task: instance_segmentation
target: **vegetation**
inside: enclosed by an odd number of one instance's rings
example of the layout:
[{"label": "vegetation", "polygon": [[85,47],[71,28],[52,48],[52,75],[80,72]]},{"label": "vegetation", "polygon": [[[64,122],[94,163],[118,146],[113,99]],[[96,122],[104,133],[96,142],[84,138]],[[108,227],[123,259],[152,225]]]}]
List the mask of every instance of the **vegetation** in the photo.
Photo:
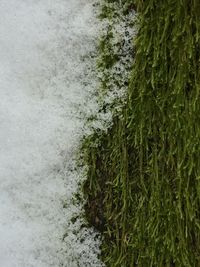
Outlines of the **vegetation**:
[{"label": "vegetation", "polygon": [[[106,132],[95,132],[84,141],[84,146],[85,159],[88,165],[88,178],[84,186],[84,191],[87,198],[86,213],[89,221],[103,233],[102,258],[106,265],[112,267],[196,267],[200,266],[200,98],[200,1],[196,0],[134,0],[120,2],[118,6],[124,13],[129,12],[133,8],[137,9],[139,20],[138,24],[139,29],[135,43],[135,59],[131,73],[127,98],[122,109],[113,115],[113,123]],[[112,20],[115,13],[116,1],[106,0],[102,15]],[[110,58],[104,56],[105,46],[100,50],[104,69],[110,69],[117,59],[111,52]],[[108,86],[104,83],[103,87],[109,90]],[[108,80],[113,78],[109,75]]]}]

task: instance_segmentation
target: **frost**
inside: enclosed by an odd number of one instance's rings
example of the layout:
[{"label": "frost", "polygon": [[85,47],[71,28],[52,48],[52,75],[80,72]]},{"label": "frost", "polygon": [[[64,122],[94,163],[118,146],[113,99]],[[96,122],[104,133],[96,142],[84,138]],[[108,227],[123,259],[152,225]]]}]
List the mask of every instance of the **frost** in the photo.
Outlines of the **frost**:
[{"label": "frost", "polygon": [[[90,117],[90,122],[86,125],[90,125],[90,131],[88,131],[88,135],[89,135],[98,130],[105,131],[112,125],[113,117],[117,114],[119,114],[126,102],[130,71],[134,60],[134,54],[133,41],[137,31],[136,23],[137,19],[136,13],[132,10],[124,14],[124,8],[122,3],[106,3],[103,0],[102,7],[112,9],[113,14],[110,19],[106,18],[103,19],[101,24],[100,55],[97,61],[98,63],[98,69],[97,74],[99,90],[96,97],[97,102],[93,113],[95,116]],[[112,56],[113,63],[106,65],[107,58],[111,58]],[[99,112],[96,112],[97,108]]]},{"label": "frost", "polygon": [[82,206],[73,202],[73,195],[79,187],[79,183],[83,175],[82,171],[72,171],[74,163],[72,159],[79,145],[79,141],[83,134],[83,120],[77,116],[77,112],[86,109],[85,104],[95,87],[95,82],[87,75],[92,63],[92,54],[95,50],[95,41],[97,35],[94,12],[92,7],[93,1],[79,0],[48,0],[44,1],[0,0],[0,7],[0,94],[1,98],[0,115],[0,239],[0,266],[7,267],[51,267],[64,266],[68,267],[87,266],[101,266],[98,256],[99,250],[99,240],[96,232],[83,226],[82,218],[72,224],[72,219],[75,215],[80,217],[82,210]]}]

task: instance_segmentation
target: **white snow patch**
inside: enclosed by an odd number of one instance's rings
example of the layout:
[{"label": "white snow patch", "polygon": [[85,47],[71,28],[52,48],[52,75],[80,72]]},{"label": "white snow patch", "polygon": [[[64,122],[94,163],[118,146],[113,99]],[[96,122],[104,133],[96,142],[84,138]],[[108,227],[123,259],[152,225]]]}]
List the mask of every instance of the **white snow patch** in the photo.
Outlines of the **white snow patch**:
[{"label": "white snow patch", "polygon": [[[85,266],[101,266],[98,256],[99,250],[95,232],[91,229],[80,229],[81,221],[70,225],[70,220],[74,213],[81,213],[80,207],[72,204],[70,200],[77,187],[79,178],[66,170],[77,146],[82,133],[83,121],[75,117],[77,106],[79,110],[95,85],[84,86],[82,82],[89,59],[83,62],[82,58],[94,50],[94,41],[96,37],[96,27],[91,0],[0,0],[0,96],[1,100],[0,111],[0,267],[52,267],[63,266],[68,267]],[[68,204],[67,208],[63,210],[63,202],[67,200]],[[68,232],[64,243],[62,239],[67,230]]]}]

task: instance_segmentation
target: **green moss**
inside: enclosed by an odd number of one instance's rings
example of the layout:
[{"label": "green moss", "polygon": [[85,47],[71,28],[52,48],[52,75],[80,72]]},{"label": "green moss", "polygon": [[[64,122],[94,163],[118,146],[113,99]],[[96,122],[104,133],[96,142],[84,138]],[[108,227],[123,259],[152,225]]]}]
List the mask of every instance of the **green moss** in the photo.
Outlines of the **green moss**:
[{"label": "green moss", "polygon": [[[128,102],[124,107],[121,113],[116,116],[112,126],[107,133],[95,134],[88,139],[85,148],[85,156],[89,167],[88,178],[85,184],[85,191],[88,200],[86,210],[93,208],[93,212],[88,212],[89,221],[102,231],[104,238],[102,246],[102,257],[107,266],[132,267],[196,267],[200,266],[200,95],[200,2],[196,0],[150,0],[146,1],[138,0],[132,2],[136,4],[140,19],[138,36],[135,43],[136,51],[135,61],[131,75],[131,80],[129,85]],[[97,145],[93,146],[94,141]]]}]

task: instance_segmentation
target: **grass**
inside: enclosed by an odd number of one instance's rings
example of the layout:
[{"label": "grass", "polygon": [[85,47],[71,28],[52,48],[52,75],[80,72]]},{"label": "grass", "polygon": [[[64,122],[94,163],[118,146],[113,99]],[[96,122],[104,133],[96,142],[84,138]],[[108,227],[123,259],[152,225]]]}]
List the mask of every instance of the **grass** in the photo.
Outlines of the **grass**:
[{"label": "grass", "polygon": [[[200,2],[196,0],[149,0],[145,1],[137,0],[135,1],[121,1],[121,8],[124,13],[135,7],[139,15],[139,29],[135,43],[135,58],[128,85],[128,94],[121,109],[113,115],[113,122],[107,131],[95,132],[84,141],[85,160],[88,165],[88,178],[84,186],[84,192],[87,199],[86,212],[89,222],[102,232],[103,237],[102,250],[102,258],[106,265],[112,267],[200,267],[200,117]],[[105,1],[103,16],[112,20],[116,14],[112,8],[117,1]],[[105,52],[105,46],[100,50],[103,68],[108,69],[112,67],[116,59],[111,52],[111,60],[104,56]],[[112,77],[108,76],[103,84],[105,91],[111,89],[107,85]]]}]

